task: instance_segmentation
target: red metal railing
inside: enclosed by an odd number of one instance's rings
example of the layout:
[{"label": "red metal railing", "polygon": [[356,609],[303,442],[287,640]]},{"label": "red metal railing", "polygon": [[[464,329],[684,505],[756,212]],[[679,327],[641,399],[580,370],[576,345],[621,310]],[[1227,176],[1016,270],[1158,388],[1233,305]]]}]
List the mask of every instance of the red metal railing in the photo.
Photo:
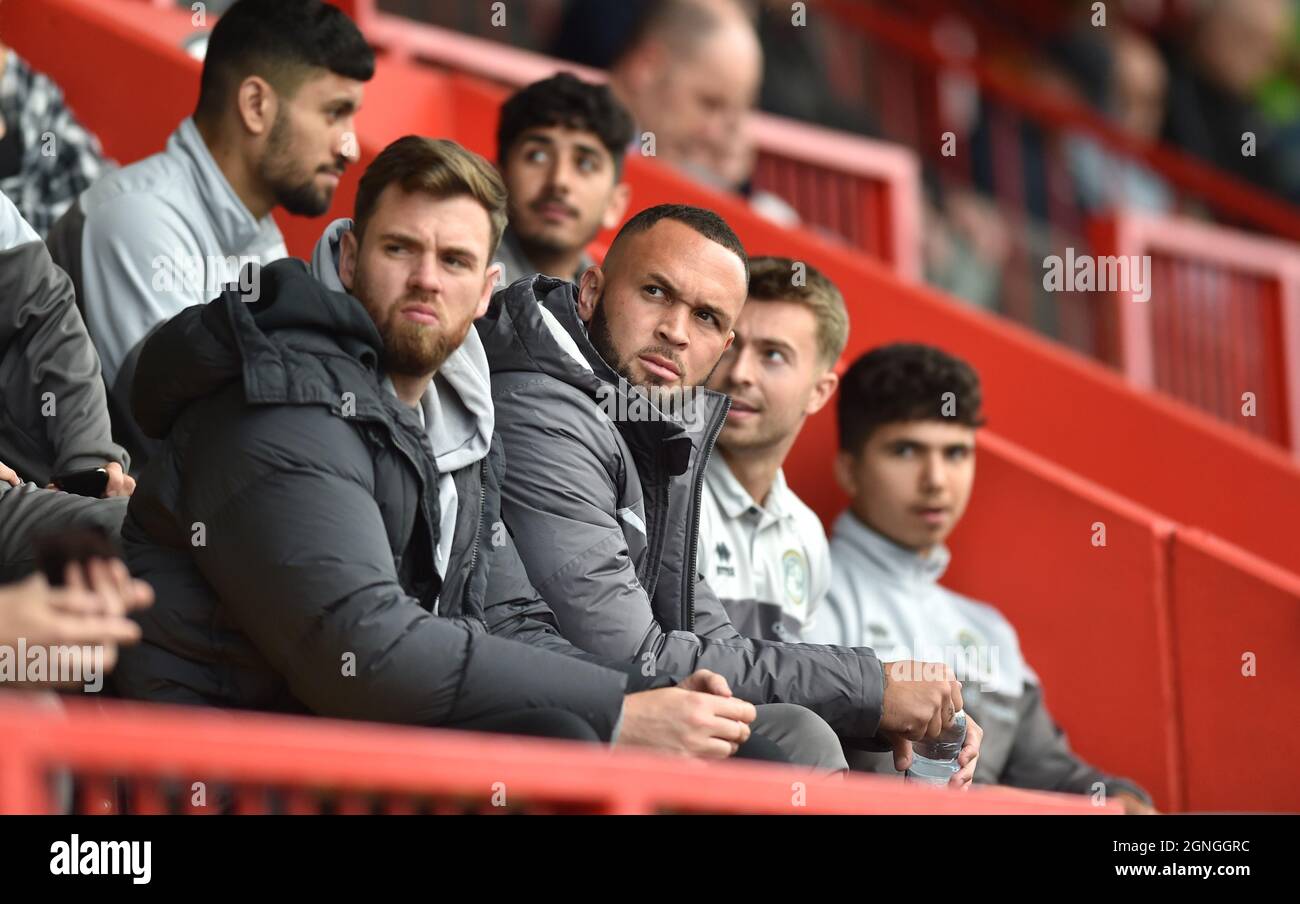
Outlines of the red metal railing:
[{"label": "red metal railing", "polygon": [[331,720],[121,703],[69,700],[64,711],[33,705],[15,693],[0,698],[0,814],[50,813],[59,811],[58,786],[70,777],[78,789],[75,810],[92,814],[110,811],[115,786],[123,789],[130,813],[511,813],[948,814],[976,813],[1111,814],[1123,812],[1117,803],[1097,805],[1088,797],[984,787],[961,793],[921,788],[877,776],[815,777],[795,768],[744,762],[715,763],[572,743]]},{"label": "red metal railing", "polygon": [[1196,221],[1123,211],[1093,225],[1093,244],[1097,254],[1149,258],[1151,270],[1150,300],[1144,303],[1130,291],[1111,292],[1106,341],[1110,359],[1137,385],[1161,389],[1239,428],[1300,453],[1300,246]]}]

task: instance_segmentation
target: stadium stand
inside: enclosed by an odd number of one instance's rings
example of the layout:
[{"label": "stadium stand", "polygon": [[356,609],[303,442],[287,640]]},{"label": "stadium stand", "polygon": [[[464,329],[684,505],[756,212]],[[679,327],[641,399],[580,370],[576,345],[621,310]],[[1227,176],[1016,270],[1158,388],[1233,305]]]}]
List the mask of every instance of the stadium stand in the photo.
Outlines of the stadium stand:
[{"label": "stadium stand", "polygon": [[[916,164],[888,164],[909,152],[894,148],[862,167],[843,162],[860,146],[819,142],[815,157],[797,155],[804,141],[760,142],[769,158],[843,171],[881,187],[859,194],[861,231],[848,242],[768,224],[735,200],[701,188],[645,159],[628,160],[634,210],[668,201],[707,205],[732,223],[750,251],[808,260],[843,288],[854,322],[845,361],[881,342],[910,339],[941,345],[971,362],[983,376],[991,426],[981,434],[981,487],[955,540],[954,589],[995,602],[1019,628],[1024,649],[1052,692],[1052,707],[1081,755],[1131,776],[1150,790],[1161,810],[1298,808],[1300,785],[1276,785],[1236,765],[1224,732],[1277,723],[1266,716],[1288,711],[1297,676],[1289,654],[1300,634],[1300,557],[1287,523],[1300,506],[1300,469],[1284,451],[1168,398],[1130,386],[1110,370],[1022,329],[916,283],[905,238],[915,221]],[[12,0],[0,6],[0,30],[6,41],[62,84],[70,103],[112,156],[124,162],[152,153],[192,107],[200,64],[181,47],[196,32],[189,13],[145,0]],[[497,109],[508,85],[570,66],[494,45],[480,46],[377,13],[368,0],[343,3],[383,53],[358,121],[362,163],[344,176],[330,216],[346,215],[360,170],[388,141],[410,132],[450,137],[491,157]],[[229,781],[276,784],[285,772],[258,768],[228,745],[194,743],[209,718],[214,731],[244,732],[223,717],[107,706],[36,726],[8,708],[3,733],[28,738],[0,752],[0,809],[40,807],[33,775],[59,765],[101,774],[138,769],[141,775],[230,767]],[[825,478],[835,436],[830,408],[808,422],[786,468],[793,488],[828,524],[844,504]],[[560,784],[536,798],[551,807],[565,801],[603,811],[685,806],[659,790],[687,773],[646,768],[642,796],[632,801]],[[297,726],[240,715],[262,750],[320,740],[323,759],[346,760],[329,725]],[[454,794],[458,786],[376,772],[367,779],[347,778],[342,767],[325,766],[301,779],[403,794]],[[1294,442],[1295,403],[1278,388],[1257,390],[1271,405],[1265,433],[1276,442]],[[291,253],[306,255],[323,221],[279,218]],[[913,809],[912,804],[864,787],[846,806]],[[459,768],[497,748],[477,739],[472,752],[448,742],[445,756]],[[735,797],[694,798],[720,810],[742,808]],[[1281,724],[1277,744],[1300,743],[1295,724]],[[124,738],[114,760],[104,726],[120,712],[111,736]],[[818,175],[808,196],[843,191]],[[1265,663],[1247,678],[1242,669],[1246,652]],[[1014,796],[1007,808],[1040,806],[1039,799]],[[377,744],[400,730],[368,728]],[[1097,523],[1105,525],[1106,545],[1094,545]],[[552,775],[580,771],[576,759]],[[773,133],[791,127],[771,117]],[[442,756],[430,739],[427,757]],[[38,737],[59,738],[59,750]]]}]

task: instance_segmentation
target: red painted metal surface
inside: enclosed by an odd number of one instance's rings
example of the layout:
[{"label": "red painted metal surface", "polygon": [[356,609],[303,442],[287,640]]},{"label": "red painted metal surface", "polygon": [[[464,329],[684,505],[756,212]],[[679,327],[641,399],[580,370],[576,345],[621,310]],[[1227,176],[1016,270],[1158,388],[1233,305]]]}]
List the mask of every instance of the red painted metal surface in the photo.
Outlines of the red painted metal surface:
[{"label": "red painted metal surface", "polygon": [[[109,702],[99,706],[68,699],[65,713],[25,703],[18,692],[0,697],[0,814],[29,814],[55,811],[47,777],[64,770],[79,778],[125,775],[132,788],[132,813],[269,812],[273,795],[286,812],[368,813],[385,811],[496,812],[809,814],[1014,813],[1093,815],[1122,813],[1118,804],[1094,805],[1089,797],[985,787],[957,793],[917,787],[884,777],[816,778],[790,767],[744,762],[717,763],[573,743],[308,718]],[[202,782],[205,806],[190,806],[195,782]]]}]

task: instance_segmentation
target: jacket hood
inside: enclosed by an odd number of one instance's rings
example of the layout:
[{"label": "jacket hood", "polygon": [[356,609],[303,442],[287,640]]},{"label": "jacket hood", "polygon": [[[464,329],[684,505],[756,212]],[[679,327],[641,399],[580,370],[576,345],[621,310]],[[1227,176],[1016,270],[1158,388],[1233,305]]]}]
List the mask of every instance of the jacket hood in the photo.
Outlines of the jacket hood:
[{"label": "jacket hood", "polygon": [[[495,426],[488,361],[477,330],[471,328],[460,346],[447,359],[434,377],[421,401],[427,432],[432,443],[438,470],[443,473],[450,473],[487,456]],[[316,244],[311,261],[311,274],[332,292],[347,293],[338,274],[338,263],[342,236],[353,228],[353,220],[342,218],[330,223]]]},{"label": "jacket hood", "polygon": [[303,262],[288,257],[265,266],[250,263],[240,278],[240,286],[253,287],[257,301],[245,301],[243,289],[232,285],[213,302],[188,308],[159,326],[142,342],[131,393],[132,410],[145,435],[162,439],[188,404],[215,392],[228,383],[242,378],[249,402],[321,404],[338,409],[345,387],[310,355],[298,354],[297,349],[351,362],[345,365],[376,373],[382,353],[382,340],[372,320],[356,300],[344,293],[329,290],[314,279]]}]

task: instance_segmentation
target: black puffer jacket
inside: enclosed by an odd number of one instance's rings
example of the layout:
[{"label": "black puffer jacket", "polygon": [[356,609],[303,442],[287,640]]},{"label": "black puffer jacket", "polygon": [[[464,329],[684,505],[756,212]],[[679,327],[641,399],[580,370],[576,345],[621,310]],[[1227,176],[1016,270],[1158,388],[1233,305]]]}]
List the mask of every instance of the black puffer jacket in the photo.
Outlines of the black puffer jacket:
[{"label": "black puffer jacket", "polygon": [[454,473],[459,503],[446,581],[434,567],[439,519],[434,456],[415,410],[402,405],[382,382],[380,335],[359,301],[324,287],[297,260],[283,260],[260,270],[260,301],[248,304],[233,290],[207,305],[189,308],[156,331],[142,349],[133,394],[133,411],[143,431],[165,442],[142,476],[122,532],[130,570],[153,584],[158,602],[142,616],[144,643],[124,652],[114,677],[124,695],[162,701],[310,712],[337,717],[436,725],[521,707],[554,706],[582,715],[607,739],[615,728],[629,680],[641,687],[672,682],[640,678],[636,669],[607,669],[560,637],[499,522],[499,489],[504,466],[499,440],[485,459]]}]

